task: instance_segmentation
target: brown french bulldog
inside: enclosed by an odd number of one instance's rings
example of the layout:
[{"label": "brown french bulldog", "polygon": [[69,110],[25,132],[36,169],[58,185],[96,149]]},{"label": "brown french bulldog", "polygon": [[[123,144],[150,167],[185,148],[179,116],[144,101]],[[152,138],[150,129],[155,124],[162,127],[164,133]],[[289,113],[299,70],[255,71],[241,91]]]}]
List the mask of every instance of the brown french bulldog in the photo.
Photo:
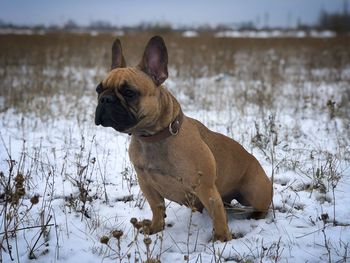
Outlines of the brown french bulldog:
[{"label": "brown french bulldog", "polygon": [[244,205],[253,207],[258,219],[266,215],[272,199],[272,185],[258,161],[237,142],[221,134],[211,131],[200,122],[184,115],[178,102],[173,96],[162,84],[168,77],[167,65],[168,61],[167,49],[162,37],[156,36],[149,40],[140,63],[135,67],[126,67],[119,39],[115,40],[112,47],[112,69],[96,89],[98,96],[98,103],[95,116],[95,124],[107,127],[111,127],[120,132],[131,134],[131,141],[129,149],[130,158],[135,168],[141,189],[149,203],[152,210],[153,216],[149,230],[150,234],[156,233],[164,229],[165,206],[164,198],[201,210],[205,207],[213,220],[214,240],[226,241],[232,238],[227,222],[224,203],[235,199]]}]

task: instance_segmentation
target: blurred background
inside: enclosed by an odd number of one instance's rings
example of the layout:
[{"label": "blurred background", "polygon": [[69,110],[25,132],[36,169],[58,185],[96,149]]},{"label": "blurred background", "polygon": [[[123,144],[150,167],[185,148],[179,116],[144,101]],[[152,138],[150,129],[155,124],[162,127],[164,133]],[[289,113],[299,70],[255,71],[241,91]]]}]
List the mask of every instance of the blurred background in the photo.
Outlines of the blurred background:
[{"label": "blurred background", "polygon": [[[201,101],[194,86],[201,77],[208,77],[220,74],[236,78],[242,81],[265,80],[259,84],[264,89],[291,82],[295,83],[324,76],[315,76],[315,70],[331,68],[333,73],[326,76],[334,80],[341,79],[349,62],[349,39],[350,21],[349,0],[263,0],[232,1],[226,0],[215,2],[207,0],[180,1],[102,0],[50,1],[38,0],[32,1],[2,0],[0,11],[0,84],[0,109],[4,110],[15,105],[20,108],[23,103],[26,111],[36,95],[50,96],[59,92],[69,92],[78,95],[93,95],[92,87],[101,80],[110,64],[110,45],[116,37],[121,38],[128,65],[134,65],[138,63],[146,41],[153,35],[158,34],[164,37],[168,46],[169,54],[170,80],[183,82],[177,85],[178,89],[191,99],[196,99],[197,104]],[[46,103],[38,108],[46,108]],[[266,96],[267,92],[257,93]]]},{"label": "blurred background", "polygon": [[225,0],[214,2],[209,0],[177,1],[168,1],[157,0],[151,1],[133,0],[129,1],[121,0],[116,1],[110,0],[97,1],[91,0],[86,1],[80,0],[72,1],[66,0],[49,2],[42,0],[29,1],[17,0],[2,0],[0,14],[0,27],[6,27],[21,28],[32,27],[52,30],[80,28],[101,29],[124,28],[132,27],[143,29],[156,26],[179,30],[189,28],[212,30],[220,28],[241,29],[258,29],[279,28],[300,29],[313,28],[334,30],[338,32],[349,30],[348,0],[310,0],[306,1],[300,0],[266,0],[262,1],[256,0],[237,0],[233,1]]}]

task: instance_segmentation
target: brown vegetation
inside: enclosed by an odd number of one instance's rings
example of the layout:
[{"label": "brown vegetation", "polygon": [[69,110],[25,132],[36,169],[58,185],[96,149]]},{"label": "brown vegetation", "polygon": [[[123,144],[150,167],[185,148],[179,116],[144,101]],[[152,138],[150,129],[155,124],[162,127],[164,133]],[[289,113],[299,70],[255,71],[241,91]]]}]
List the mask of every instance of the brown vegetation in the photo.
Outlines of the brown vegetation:
[{"label": "brown vegetation", "polygon": [[[190,79],[219,74],[228,74],[242,80],[263,80],[269,84],[276,85],[288,78],[298,78],[299,71],[292,76],[286,73],[289,67],[303,68],[307,71],[305,79],[313,79],[312,70],[325,68],[340,69],[344,68],[350,64],[350,38],[342,37],[326,39],[309,38],[243,39],[215,38],[208,34],[195,38],[184,38],[174,33],[164,35],[169,51],[169,61],[171,69],[170,78]],[[27,105],[36,96],[50,96],[57,94],[73,93],[77,95],[93,93],[94,87],[84,83],[84,79],[77,79],[70,70],[74,68],[93,68],[100,69],[93,72],[97,84],[110,64],[110,47],[115,36],[108,34],[102,34],[97,36],[69,34],[59,34],[35,35],[0,35],[0,96],[5,97],[5,105],[1,105],[2,110],[12,106]],[[121,37],[127,61],[131,65],[137,64],[143,45],[152,33],[135,34],[127,35]],[[325,81],[342,80],[341,71],[333,73],[330,80],[328,77]]]}]

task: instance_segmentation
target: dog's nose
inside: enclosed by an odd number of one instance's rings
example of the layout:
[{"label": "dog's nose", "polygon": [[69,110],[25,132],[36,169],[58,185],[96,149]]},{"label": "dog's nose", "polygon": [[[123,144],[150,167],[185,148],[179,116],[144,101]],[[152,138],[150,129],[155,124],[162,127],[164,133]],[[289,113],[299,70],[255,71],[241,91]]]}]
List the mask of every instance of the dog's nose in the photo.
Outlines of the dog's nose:
[{"label": "dog's nose", "polygon": [[117,100],[116,96],[110,95],[106,95],[102,97],[101,97],[99,101],[102,104],[107,104],[116,102]]}]

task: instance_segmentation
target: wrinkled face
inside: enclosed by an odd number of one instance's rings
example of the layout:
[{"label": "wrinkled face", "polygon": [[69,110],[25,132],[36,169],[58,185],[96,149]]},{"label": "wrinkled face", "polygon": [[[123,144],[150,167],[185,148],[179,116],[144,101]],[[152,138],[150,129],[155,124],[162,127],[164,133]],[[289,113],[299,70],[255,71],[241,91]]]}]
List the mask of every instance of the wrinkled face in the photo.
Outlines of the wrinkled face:
[{"label": "wrinkled face", "polygon": [[111,127],[120,132],[124,132],[129,133],[133,132],[136,128],[141,129],[151,125],[153,117],[159,113],[159,107],[157,97],[159,93],[159,88],[155,86],[155,85],[150,77],[140,70],[136,68],[118,68],[111,71],[103,81],[97,86],[96,90],[98,94],[98,103],[95,115],[95,124],[104,126],[105,127]]},{"label": "wrinkled face", "polygon": [[147,136],[150,127],[155,124],[160,114],[159,95],[160,97],[160,85],[165,81],[168,76],[167,64],[168,60],[167,50],[163,38],[156,36],[149,40],[147,44],[141,61],[137,67],[126,67],[119,38],[115,40],[112,47],[112,63],[111,70],[103,81],[97,86],[96,90],[98,94],[98,103],[95,114],[95,124],[107,127],[111,127],[120,132],[146,134]]}]

